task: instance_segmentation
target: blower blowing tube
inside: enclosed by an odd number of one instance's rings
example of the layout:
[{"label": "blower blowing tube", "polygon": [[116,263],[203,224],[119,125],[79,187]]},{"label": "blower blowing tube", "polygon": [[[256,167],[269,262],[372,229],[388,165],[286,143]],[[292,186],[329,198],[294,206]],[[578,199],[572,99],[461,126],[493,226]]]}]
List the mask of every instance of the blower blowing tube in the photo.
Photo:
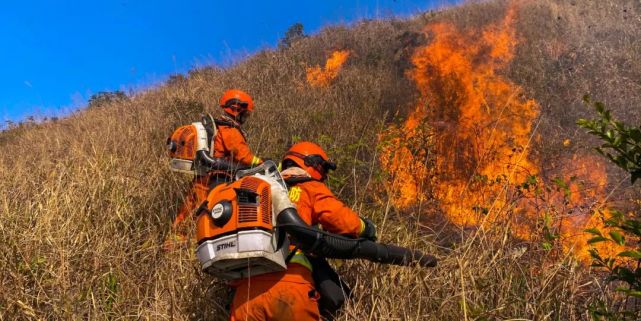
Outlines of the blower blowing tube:
[{"label": "blower blowing tube", "polygon": [[295,208],[289,207],[281,211],[277,217],[277,226],[281,233],[280,240],[284,239],[284,233],[290,235],[296,245],[304,252],[326,258],[347,259],[361,258],[379,263],[406,266],[417,264],[424,267],[435,267],[437,264],[437,259],[433,256],[424,254],[419,251],[413,250],[390,244],[383,244],[362,238],[350,238],[327,232],[311,226],[302,220],[298,214]]}]

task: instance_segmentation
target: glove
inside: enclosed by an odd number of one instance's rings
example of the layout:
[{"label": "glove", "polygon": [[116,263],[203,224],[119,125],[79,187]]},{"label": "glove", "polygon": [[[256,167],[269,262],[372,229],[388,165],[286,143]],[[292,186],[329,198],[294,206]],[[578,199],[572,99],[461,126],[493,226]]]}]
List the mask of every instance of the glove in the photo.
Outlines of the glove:
[{"label": "glove", "polygon": [[369,218],[365,218],[361,217],[361,220],[364,224],[364,228],[360,236],[367,239],[372,241],[376,241],[377,240],[376,233],[376,226]]}]

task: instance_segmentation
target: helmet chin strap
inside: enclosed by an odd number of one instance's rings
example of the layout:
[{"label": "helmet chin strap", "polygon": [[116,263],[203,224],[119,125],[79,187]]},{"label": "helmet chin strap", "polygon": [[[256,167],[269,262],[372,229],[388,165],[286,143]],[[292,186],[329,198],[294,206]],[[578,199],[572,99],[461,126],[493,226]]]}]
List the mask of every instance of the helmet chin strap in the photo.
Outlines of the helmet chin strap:
[{"label": "helmet chin strap", "polygon": [[236,118],[236,122],[237,120],[240,124],[244,124],[248,118],[249,116],[248,112],[245,110],[246,111],[241,111]]},{"label": "helmet chin strap", "polygon": [[325,171],[322,167],[323,166],[314,166],[313,168],[319,173],[321,177],[320,180],[322,182],[326,180],[327,178],[328,172]]},{"label": "helmet chin strap", "polygon": [[236,116],[230,113],[225,111],[225,116],[226,116],[230,119],[232,120],[240,123],[239,118],[238,120],[238,116]]},{"label": "helmet chin strap", "polygon": [[241,124],[243,124],[247,119],[249,114],[248,110],[242,108],[237,106],[228,106],[228,108],[230,108],[236,111],[238,111],[238,115],[234,115],[226,111],[225,112],[226,115],[231,118],[235,121]]}]

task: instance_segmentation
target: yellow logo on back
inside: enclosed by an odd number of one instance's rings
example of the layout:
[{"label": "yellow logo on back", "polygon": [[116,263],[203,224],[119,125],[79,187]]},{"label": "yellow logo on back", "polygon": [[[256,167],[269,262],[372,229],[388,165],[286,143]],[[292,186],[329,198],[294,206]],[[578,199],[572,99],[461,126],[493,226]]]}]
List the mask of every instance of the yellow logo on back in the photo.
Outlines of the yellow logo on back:
[{"label": "yellow logo on back", "polygon": [[295,186],[291,188],[289,192],[289,197],[292,202],[298,202],[300,199],[301,193],[302,191],[300,187]]}]

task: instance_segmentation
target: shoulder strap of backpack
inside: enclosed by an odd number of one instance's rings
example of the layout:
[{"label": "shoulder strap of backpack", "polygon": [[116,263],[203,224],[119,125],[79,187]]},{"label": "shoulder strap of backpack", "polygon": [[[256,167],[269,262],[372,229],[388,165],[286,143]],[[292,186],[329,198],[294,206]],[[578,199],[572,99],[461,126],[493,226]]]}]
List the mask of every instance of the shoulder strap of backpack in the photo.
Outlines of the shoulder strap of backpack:
[{"label": "shoulder strap of backpack", "polygon": [[295,176],[291,177],[288,177],[285,181],[288,186],[288,187],[293,186],[297,184],[305,182],[314,180],[313,178],[309,177],[304,177]]},{"label": "shoulder strap of backpack", "polygon": [[224,115],[223,118],[219,118],[215,119],[216,126],[217,125],[219,125],[231,127],[238,129],[241,134],[246,141],[247,137],[247,133],[240,127],[240,124],[235,121],[231,119],[227,119]]},{"label": "shoulder strap of backpack", "polygon": [[202,116],[202,123],[207,133],[207,140],[209,147],[210,151],[210,155],[213,155],[214,151],[214,137],[216,136],[217,132],[217,127],[216,120],[210,115],[212,114],[207,114]]}]

